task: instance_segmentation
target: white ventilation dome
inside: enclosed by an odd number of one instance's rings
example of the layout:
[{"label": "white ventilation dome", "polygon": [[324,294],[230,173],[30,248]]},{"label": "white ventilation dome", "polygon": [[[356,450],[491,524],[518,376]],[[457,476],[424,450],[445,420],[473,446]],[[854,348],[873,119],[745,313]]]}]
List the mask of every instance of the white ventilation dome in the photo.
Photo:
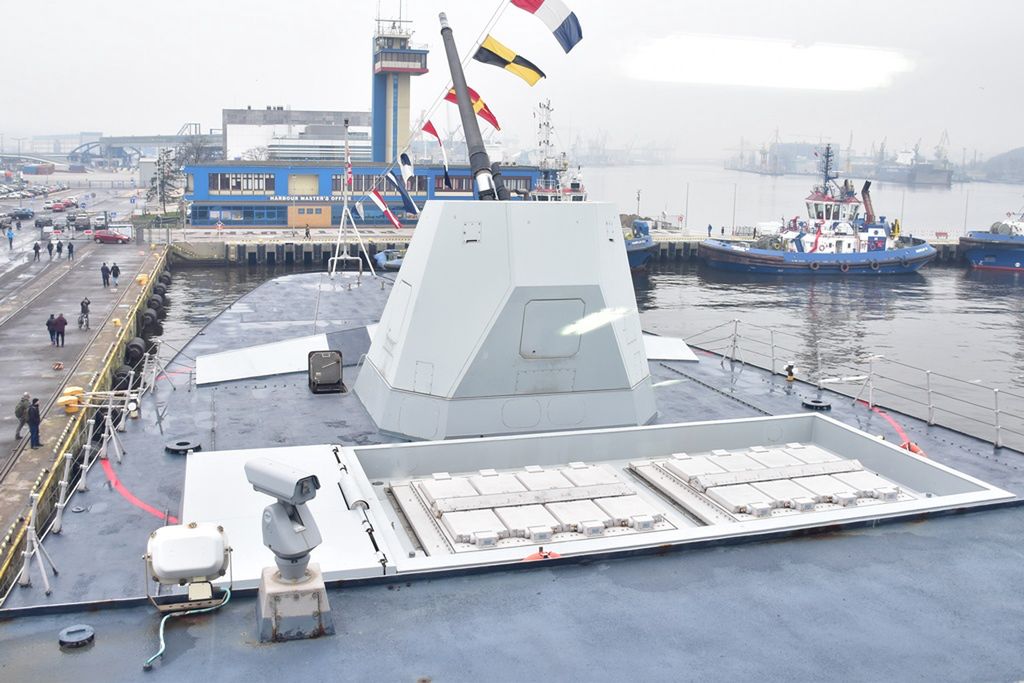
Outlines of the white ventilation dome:
[{"label": "white ventilation dome", "polygon": [[619,218],[610,203],[427,202],[354,389],[381,430],[417,440],[646,424],[657,415]]}]

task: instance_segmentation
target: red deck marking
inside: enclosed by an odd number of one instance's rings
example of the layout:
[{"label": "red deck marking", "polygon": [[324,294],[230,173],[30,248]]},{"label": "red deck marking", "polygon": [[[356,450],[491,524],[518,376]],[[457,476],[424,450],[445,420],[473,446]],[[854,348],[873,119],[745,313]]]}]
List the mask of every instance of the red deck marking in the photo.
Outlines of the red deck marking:
[{"label": "red deck marking", "polygon": [[[895,430],[899,438],[901,443],[910,441],[908,436],[898,422],[883,410],[875,406],[870,406],[870,409],[884,418]],[[867,401],[859,400],[858,402],[868,407]]]},{"label": "red deck marking", "polygon": [[[127,500],[133,505],[162,520],[165,520],[165,515],[164,513],[139,499],[133,494],[121,483],[108,459],[102,459],[101,463],[108,480],[114,488]],[[177,518],[169,515],[166,519],[170,524],[178,524]]]}]

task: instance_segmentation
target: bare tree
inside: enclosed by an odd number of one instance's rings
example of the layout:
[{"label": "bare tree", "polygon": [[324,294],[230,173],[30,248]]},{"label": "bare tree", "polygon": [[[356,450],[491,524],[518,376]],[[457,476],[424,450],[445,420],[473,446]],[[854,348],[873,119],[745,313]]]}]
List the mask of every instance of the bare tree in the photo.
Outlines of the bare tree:
[{"label": "bare tree", "polygon": [[258,147],[254,147],[244,152],[242,156],[243,160],[252,161],[265,161],[269,160],[270,156],[268,147],[262,146]]},{"label": "bare tree", "polygon": [[166,213],[166,205],[168,200],[172,198],[179,185],[182,177],[180,171],[181,165],[175,157],[174,149],[161,149],[156,161],[156,170],[147,193],[147,201],[159,200],[162,207],[162,213]]}]

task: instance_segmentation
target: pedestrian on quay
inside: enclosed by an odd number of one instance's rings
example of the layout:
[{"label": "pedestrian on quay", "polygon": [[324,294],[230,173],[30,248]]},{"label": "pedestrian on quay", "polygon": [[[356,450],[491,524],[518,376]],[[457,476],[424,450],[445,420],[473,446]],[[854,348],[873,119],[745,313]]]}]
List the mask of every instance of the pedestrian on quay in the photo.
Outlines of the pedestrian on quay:
[{"label": "pedestrian on quay", "polygon": [[56,335],[54,326],[55,320],[55,316],[51,313],[49,317],[46,322],[46,326],[48,330],[50,338],[51,346],[55,346]]},{"label": "pedestrian on quay", "polygon": [[39,429],[41,418],[38,398],[32,398],[27,411],[27,422],[30,432],[30,446],[34,449],[42,446],[40,439]]},{"label": "pedestrian on quay", "polygon": [[57,240],[56,248],[58,260],[62,258],[63,250],[63,243],[61,240]]},{"label": "pedestrian on quay", "polygon": [[9,244],[9,248],[13,251],[13,242],[15,234],[12,228],[8,227],[6,234]]},{"label": "pedestrian on quay", "polygon": [[310,228],[309,228],[308,224],[305,225],[304,238],[306,240],[310,240],[311,238]]},{"label": "pedestrian on quay", "polygon": [[68,260],[74,260],[74,244],[69,239],[67,246],[67,256]]},{"label": "pedestrian on quay", "polygon": [[121,271],[118,265],[114,262],[110,270],[110,274],[114,287],[118,287],[118,279]]},{"label": "pedestrian on quay", "polygon": [[14,415],[18,420],[18,426],[16,430],[16,440],[20,440],[22,437],[21,432],[23,428],[27,423],[28,416],[28,412],[31,402],[29,393],[25,392],[16,406]]},{"label": "pedestrian on quay", "polygon": [[711,224],[710,223],[707,227],[707,232],[708,238],[711,238],[712,234],[713,228]]},{"label": "pedestrian on quay", "polygon": [[101,272],[103,287],[106,288],[110,285],[110,281],[111,270],[104,261],[100,270]]},{"label": "pedestrian on quay", "polygon": [[47,243],[47,247],[46,247],[49,255],[49,259],[52,261],[53,257],[54,245],[52,241],[48,241]]},{"label": "pedestrian on quay", "polygon": [[725,234],[725,228],[723,225],[721,228],[721,235],[724,236]]},{"label": "pedestrian on quay", "polygon": [[80,302],[79,328],[89,329],[89,311],[91,303],[90,298],[86,297]]},{"label": "pedestrian on quay", "polygon": [[55,333],[55,346],[64,347],[65,335],[65,330],[67,325],[67,321],[62,312],[54,321],[53,326]]},{"label": "pedestrian on quay", "polygon": [[39,261],[40,257],[41,247],[38,241],[36,241],[33,246],[34,256],[34,261]]},{"label": "pedestrian on quay", "polygon": [[22,226],[21,220],[20,219],[16,221],[16,228],[19,232],[21,230]]}]

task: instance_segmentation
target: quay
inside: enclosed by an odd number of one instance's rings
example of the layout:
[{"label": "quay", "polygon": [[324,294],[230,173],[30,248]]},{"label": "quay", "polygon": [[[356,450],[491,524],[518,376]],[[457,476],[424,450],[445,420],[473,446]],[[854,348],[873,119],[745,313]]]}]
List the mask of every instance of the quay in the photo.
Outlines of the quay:
[{"label": "quay", "polygon": [[[31,495],[38,494],[39,530],[44,529],[56,515],[66,454],[78,454],[91,437],[88,421],[93,415],[90,409],[68,415],[56,402],[68,386],[78,386],[87,392],[108,391],[115,371],[123,362],[126,344],[141,331],[143,313],[168,259],[165,245],[104,245],[76,241],[75,260],[48,260],[45,251],[41,262],[27,260],[0,278],[0,291],[10,290],[0,301],[0,343],[9,351],[0,358],[0,371],[7,380],[0,385],[0,531],[4,532],[0,542],[0,594],[4,594],[17,575],[26,534]],[[14,408],[24,391],[40,401],[42,420],[40,426],[41,448],[30,449],[27,426],[21,439],[15,440]],[[64,347],[51,346],[44,324],[49,314],[63,313],[68,322]],[[103,288],[100,271],[103,262],[120,265],[119,287]],[[90,329],[78,329],[79,303],[85,296],[90,299]],[[73,456],[72,479],[81,463]]]},{"label": "quay", "polygon": [[[177,264],[216,265],[326,265],[335,248],[337,228],[311,229],[309,239],[304,238],[304,230],[282,229],[231,229],[221,230],[190,228],[170,230],[170,262]],[[657,246],[657,260],[661,262],[696,261],[698,246],[706,237],[702,235],[686,234],[674,231],[654,230],[651,234]],[[372,255],[385,249],[403,249],[408,245],[413,229],[372,228],[360,228],[360,233],[368,252]],[[964,265],[957,238],[946,237],[928,241],[938,251],[935,264],[954,266]],[[359,249],[351,232],[345,241],[348,255],[356,255]],[[727,239],[750,241],[747,236],[727,236]]]}]

